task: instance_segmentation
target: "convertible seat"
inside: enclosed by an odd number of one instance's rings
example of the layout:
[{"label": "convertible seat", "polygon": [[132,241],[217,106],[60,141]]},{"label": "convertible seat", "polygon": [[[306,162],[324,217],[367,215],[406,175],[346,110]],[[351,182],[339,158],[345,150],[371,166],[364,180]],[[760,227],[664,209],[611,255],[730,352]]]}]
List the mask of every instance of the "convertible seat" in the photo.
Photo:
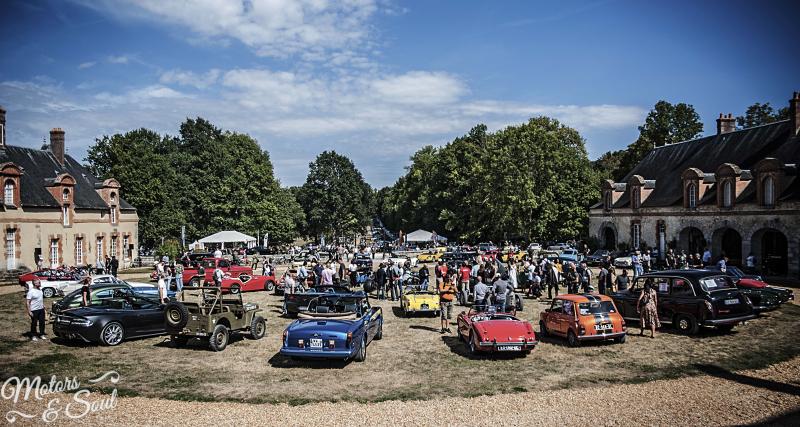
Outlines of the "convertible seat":
[{"label": "convertible seat", "polygon": [[297,314],[299,319],[316,319],[325,320],[329,319],[334,320],[356,320],[357,316],[355,312],[331,313],[311,313],[305,312]]}]

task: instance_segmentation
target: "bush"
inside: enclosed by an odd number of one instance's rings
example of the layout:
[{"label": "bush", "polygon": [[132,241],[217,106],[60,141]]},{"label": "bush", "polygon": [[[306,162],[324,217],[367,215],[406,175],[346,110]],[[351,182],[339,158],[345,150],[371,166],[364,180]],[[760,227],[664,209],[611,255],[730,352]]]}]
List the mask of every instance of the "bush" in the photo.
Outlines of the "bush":
[{"label": "bush", "polygon": [[159,258],[166,255],[172,260],[177,259],[181,252],[181,247],[180,242],[174,239],[167,239],[156,249],[156,253]]}]

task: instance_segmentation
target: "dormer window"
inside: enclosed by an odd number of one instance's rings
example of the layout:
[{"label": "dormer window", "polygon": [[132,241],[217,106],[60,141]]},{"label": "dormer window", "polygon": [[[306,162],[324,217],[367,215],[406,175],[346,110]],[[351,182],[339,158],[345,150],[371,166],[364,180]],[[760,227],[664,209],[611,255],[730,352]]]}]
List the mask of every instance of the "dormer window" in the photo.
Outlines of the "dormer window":
[{"label": "dormer window", "polygon": [[611,210],[613,206],[613,199],[612,192],[610,191],[606,191],[605,194],[604,206],[606,210]]},{"label": "dormer window", "polygon": [[687,187],[688,209],[696,209],[697,205],[698,192],[697,185],[693,183],[689,183]]},{"label": "dormer window", "polygon": [[772,176],[766,176],[763,181],[763,205],[766,207],[774,207],[775,203],[775,184],[774,180]]},{"label": "dormer window", "polygon": [[730,179],[724,181],[722,189],[722,206],[726,208],[732,207],[733,201],[733,186]]},{"label": "dormer window", "polygon": [[631,190],[631,207],[634,209],[639,209],[641,205],[641,188],[638,186],[634,186]]},{"label": "dormer window", "polygon": [[11,206],[15,205],[14,194],[15,196],[15,186],[13,180],[8,179],[5,183],[4,188],[4,204]]},{"label": "dormer window", "polygon": [[62,195],[62,201],[67,202],[69,201],[69,189],[64,189]]}]

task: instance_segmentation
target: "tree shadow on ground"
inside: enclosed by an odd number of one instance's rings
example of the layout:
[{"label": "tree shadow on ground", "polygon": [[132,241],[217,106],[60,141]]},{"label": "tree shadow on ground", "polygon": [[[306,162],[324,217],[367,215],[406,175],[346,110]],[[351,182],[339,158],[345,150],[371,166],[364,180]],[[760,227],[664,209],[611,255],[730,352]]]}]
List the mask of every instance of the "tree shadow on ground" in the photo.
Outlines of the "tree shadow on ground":
[{"label": "tree shadow on ground", "polygon": [[796,396],[800,396],[800,387],[792,384],[785,383],[764,379],[754,377],[733,372],[715,365],[701,364],[694,364],[694,367],[699,371],[708,375],[727,380],[737,382],[742,384],[788,394]]}]

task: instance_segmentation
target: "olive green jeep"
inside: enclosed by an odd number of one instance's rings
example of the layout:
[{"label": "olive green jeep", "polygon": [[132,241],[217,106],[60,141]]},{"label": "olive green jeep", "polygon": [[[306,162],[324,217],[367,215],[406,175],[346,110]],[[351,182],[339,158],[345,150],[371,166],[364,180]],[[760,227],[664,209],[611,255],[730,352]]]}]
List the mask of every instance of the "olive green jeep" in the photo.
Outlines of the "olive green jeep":
[{"label": "olive green jeep", "polygon": [[166,330],[175,346],[183,346],[192,338],[207,339],[212,350],[217,351],[223,351],[230,340],[231,333],[246,331],[251,338],[256,340],[264,337],[266,333],[266,322],[264,318],[256,313],[263,311],[254,303],[243,303],[241,293],[235,294],[226,293],[216,286],[197,286],[195,287],[186,287],[177,295],[175,300],[168,303],[164,310]]}]

